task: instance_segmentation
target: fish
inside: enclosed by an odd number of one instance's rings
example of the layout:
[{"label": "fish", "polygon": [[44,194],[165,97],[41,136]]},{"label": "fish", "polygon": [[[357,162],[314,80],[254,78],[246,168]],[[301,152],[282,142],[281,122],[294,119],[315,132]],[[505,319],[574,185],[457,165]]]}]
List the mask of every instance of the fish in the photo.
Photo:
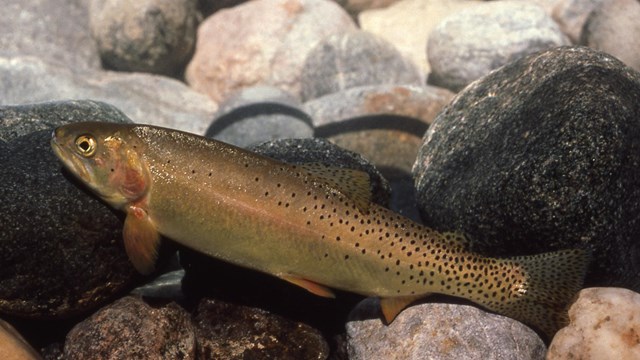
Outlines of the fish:
[{"label": "fish", "polygon": [[134,267],[144,275],[154,271],[161,236],[214,258],[275,276],[323,297],[334,297],[334,288],[380,299],[382,318],[389,325],[401,311],[416,301],[434,293],[464,298],[489,310],[515,319],[529,325],[550,337],[568,322],[567,309],[582,286],[589,259],[589,253],[582,249],[568,249],[536,255],[505,258],[488,257],[471,251],[469,240],[459,232],[440,232],[413,221],[371,201],[369,176],[365,172],[316,163],[289,164],[225,143],[186,132],[148,125],[81,122],[60,126],[52,132],[51,147],[63,166],[107,204],[126,213],[123,230],[125,249]]}]

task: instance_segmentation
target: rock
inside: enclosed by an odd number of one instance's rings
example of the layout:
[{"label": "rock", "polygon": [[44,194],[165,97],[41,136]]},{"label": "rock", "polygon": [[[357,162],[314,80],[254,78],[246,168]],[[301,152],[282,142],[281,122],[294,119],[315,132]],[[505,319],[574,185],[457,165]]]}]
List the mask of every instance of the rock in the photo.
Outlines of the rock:
[{"label": "rock", "polygon": [[195,89],[206,94],[218,103],[234,91],[256,85],[271,85],[291,93],[298,97],[300,93],[300,77],[303,65],[307,55],[319,41],[330,35],[352,30],[356,27],[350,17],[334,2],[327,0],[259,0],[248,2],[230,9],[220,11],[207,18],[199,27],[195,54],[187,68],[186,81]]},{"label": "rock", "polygon": [[346,326],[348,343],[349,359],[355,360],[400,359],[497,359],[544,359],[546,348],[543,342],[534,331],[522,324],[509,318],[485,312],[473,306],[456,304],[430,303],[415,305],[403,310],[391,324],[385,325],[380,319],[379,300],[369,297],[354,309]]},{"label": "rock", "polygon": [[198,7],[204,18],[205,18],[218,11],[225,8],[230,8],[238,5],[248,1],[249,0],[198,0]]},{"label": "rock", "polygon": [[429,36],[427,47],[428,58],[432,71],[429,77],[429,83],[456,91],[460,90],[473,81],[501,66],[531,53],[548,48],[569,44],[568,39],[563,35],[558,26],[539,6],[518,1],[499,1],[482,3],[476,6],[456,13],[442,20]]},{"label": "rock", "polygon": [[564,47],[531,55],[508,65],[469,86],[438,116],[426,134],[413,170],[419,202],[426,225],[439,229],[457,229],[469,234],[476,250],[494,255],[525,255],[566,248],[580,247],[590,249],[593,255],[587,284],[605,284],[640,289],[640,221],[636,220],[640,209],[640,188],[637,181],[640,177],[640,124],[637,120],[640,115],[640,75],[607,54],[580,47]]},{"label": "rock", "polygon": [[218,106],[205,96],[194,91],[181,82],[161,76],[137,73],[131,74],[97,71],[87,71],[80,74],[68,69],[47,63],[34,57],[0,57],[0,104],[24,104],[65,99],[84,99],[89,98],[115,105],[136,122],[168,127],[200,134],[204,134],[213,114]]},{"label": "rock", "polygon": [[88,31],[88,11],[84,1],[53,0],[36,0],[32,1],[12,0],[3,0],[0,16],[0,47],[0,57],[18,55],[31,56],[39,58],[47,62],[66,67],[73,71],[100,68],[100,58],[95,44]]},{"label": "rock", "polygon": [[573,359],[640,359],[640,353],[640,294],[621,288],[590,288],[581,291],[577,300],[569,310],[570,324],[558,332],[551,343],[547,357],[548,360]]},{"label": "rock", "polygon": [[154,306],[146,303],[139,298],[130,296],[121,299],[99,311],[73,328],[67,336],[64,351],[64,359],[85,359],[95,357],[98,353],[102,358],[111,359],[129,359],[133,358],[144,359],[194,359],[196,355],[196,339],[195,330],[188,313],[174,302],[166,305]]},{"label": "rock", "polygon": [[376,35],[362,31],[355,31],[346,33],[333,35],[322,40],[308,55],[303,67],[301,77],[301,95],[304,102],[328,94],[355,87],[368,85],[405,84],[418,86],[424,83],[424,77],[412,62],[402,56],[394,46]]},{"label": "rock", "polygon": [[206,136],[241,147],[245,147],[266,141],[284,138],[308,138],[313,136],[312,120],[304,111],[299,101],[291,95],[277,88],[265,86],[257,86],[243,89],[223,102],[206,132]]},{"label": "rock", "polygon": [[428,36],[434,27],[447,16],[465,8],[476,5],[479,1],[451,0],[401,0],[386,8],[380,9],[367,10],[360,13],[358,19],[362,29],[375,34],[390,42],[403,54],[409,58],[427,74],[430,70],[425,49]]},{"label": "rock", "polygon": [[0,358],[4,360],[36,360],[41,359],[40,355],[36,352],[20,334],[7,322],[0,320]]},{"label": "rock", "polygon": [[582,33],[581,44],[606,52],[614,56],[636,70],[640,72],[640,44],[637,40],[640,36],[640,3],[636,0],[612,0],[610,1],[603,1],[596,7],[587,20]]},{"label": "rock", "polygon": [[380,8],[384,8],[400,0],[334,0],[341,6],[350,14],[355,18],[356,18],[359,13],[366,10]]},{"label": "rock", "polygon": [[358,154],[341,148],[324,139],[313,138],[315,139],[285,139],[267,142],[252,147],[250,150],[269,157],[293,164],[314,163],[320,163],[343,168],[349,168],[367,172],[370,178],[371,184],[372,201],[384,206],[389,206],[390,190],[389,183],[375,167]]},{"label": "rock", "polygon": [[[89,101],[6,107],[0,107],[0,120],[1,138],[8,141],[6,151],[0,152],[0,200],[0,217],[2,221],[0,234],[0,312],[29,318],[53,318],[85,313],[108,301],[131,285],[137,276],[126,255],[122,240],[122,223],[114,213],[94,197],[90,196],[64,176],[60,164],[50,148],[51,130],[56,125],[86,119],[115,122],[130,122],[124,115],[108,105]],[[28,133],[27,124],[31,124],[32,133]],[[34,131],[49,125],[48,130]]]},{"label": "rock", "polygon": [[[454,94],[448,90],[431,86],[381,85],[372,85],[352,88],[317,98],[304,103],[304,110],[312,117],[315,128],[320,128],[321,132],[330,132],[337,133],[341,131],[348,131],[345,124],[351,119],[368,116],[379,115],[392,115],[419,119],[424,124],[416,124],[415,132],[421,136],[426,130],[441,109],[450,102]],[[336,128],[332,132],[330,128]]]},{"label": "rock", "polygon": [[182,280],[186,271],[182,269],[165,273],[157,277],[148,283],[131,290],[131,294],[141,296],[147,298],[178,300],[184,300],[184,296],[182,292]]},{"label": "rock", "polygon": [[273,315],[259,309],[229,304],[217,300],[205,299],[199,303],[195,316],[196,330],[198,341],[198,358],[205,359],[326,359],[329,354],[329,346],[318,331],[306,325],[287,320],[279,316]]},{"label": "rock", "polygon": [[579,43],[584,25],[590,13],[601,4],[605,2],[605,0],[557,0],[552,10],[552,18],[559,24],[560,28],[571,40],[575,44]]},{"label": "rock", "polygon": [[132,2],[124,0],[90,0],[89,14],[91,33],[97,44],[104,65],[114,70],[147,72],[170,75],[179,75],[192,54],[194,48],[198,14],[196,10],[196,0],[149,0]]}]

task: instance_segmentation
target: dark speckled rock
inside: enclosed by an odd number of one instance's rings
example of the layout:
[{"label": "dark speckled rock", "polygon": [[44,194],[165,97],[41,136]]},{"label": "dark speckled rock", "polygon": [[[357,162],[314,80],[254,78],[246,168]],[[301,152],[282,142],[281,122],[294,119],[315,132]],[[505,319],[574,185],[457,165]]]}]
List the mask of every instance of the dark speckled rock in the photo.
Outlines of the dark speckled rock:
[{"label": "dark speckled rock", "polygon": [[166,305],[154,306],[146,303],[139,298],[130,296],[123,298],[99,311],[86,320],[75,326],[68,334],[64,349],[64,358],[69,360],[94,358],[109,359],[195,359],[196,347],[195,330],[188,313],[174,302]]},{"label": "dark speckled rock", "polygon": [[582,247],[592,250],[593,259],[586,284],[613,285],[640,290],[640,75],[609,55],[586,48],[565,47],[531,55],[508,65],[469,86],[437,117],[426,135],[413,171],[425,223],[440,229],[460,229],[471,235],[478,250],[497,255],[530,254],[563,248]]},{"label": "dark speckled rock", "polygon": [[[0,311],[11,315],[38,318],[60,317],[92,310],[128,286],[136,276],[135,271],[128,261],[121,238],[122,221],[103,204],[76,186],[61,171],[61,166],[51,149],[49,143],[53,126],[80,120],[126,121],[126,116],[106,104],[85,101],[0,108],[0,139],[8,140],[5,150],[0,152],[0,215],[1,223],[0,230]],[[32,132],[44,128],[49,129]]]},{"label": "dark speckled rock", "polygon": [[288,320],[259,309],[243,306],[232,305],[219,301],[206,299],[201,301],[195,314],[196,330],[198,338],[198,355],[200,359],[315,359],[326,359],[329,354],[328,344],[324,340],[318,331],[306,325]]}]

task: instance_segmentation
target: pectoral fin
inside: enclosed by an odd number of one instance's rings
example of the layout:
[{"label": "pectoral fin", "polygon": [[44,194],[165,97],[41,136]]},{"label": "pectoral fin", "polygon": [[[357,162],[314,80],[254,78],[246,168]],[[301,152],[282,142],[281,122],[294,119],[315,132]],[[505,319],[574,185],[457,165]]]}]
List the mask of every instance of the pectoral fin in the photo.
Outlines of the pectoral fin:
[{"label": "pectoral fin", "polygon": [[387,298],[381,298],[380,301],[381,309],[386,323],[389,324],[394,320],[399,313],[412,303],[417,300],[425,297],[430,294],[420,294],[422,295],[410,296],[395,297]]},{"label": "pectoral fin", "polygon": [[145,209],[135,206],[130,206],[127,211],[127,214],[124,225],[123,234],[125,247],[128,257],[138,272],[145,274],[151,273],[155,268],[155,264],[157,257],[160,237],[148,214]]},{"label": "pectoral fin", "polygon": [[278,276],[282,279],[301,287],[314,294],[319,296],[331,298],[335,298],[335,294],[328,288],[324,286],[314,282],[305,279],[286,275]]}]

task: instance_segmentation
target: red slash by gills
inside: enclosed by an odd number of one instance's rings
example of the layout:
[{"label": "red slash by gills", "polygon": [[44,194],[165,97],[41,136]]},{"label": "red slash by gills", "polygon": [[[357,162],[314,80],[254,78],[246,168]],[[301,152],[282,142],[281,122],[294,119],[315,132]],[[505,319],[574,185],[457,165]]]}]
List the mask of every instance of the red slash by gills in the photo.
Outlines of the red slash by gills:
[{"label": "red slash by gills", "polygon": [[67,168],[110,205],[127,213],[123,231],[126,250],[134,266],[143,274],[153,271],[160,234],[210,256],[276,276],[322,296],[333,296],[330,287],[380,298],[384,317],[389,322],[410,303],[431,293],[440,293],[465,298],[496,312],[532,325],[551,336],[565,323],[567,306],[581,286],[588,258],[582,250],[566,250],[534,256],[502,259],[485,257],[469,251],[465,239],[454,233],[440,233],[416,223],[370,201],[368,175],[362,172],[319,165],[290,165],[223,143],[191,134],[152,126],[88,122],[66,125],[55,130],[51,143],[56,154]]}]

